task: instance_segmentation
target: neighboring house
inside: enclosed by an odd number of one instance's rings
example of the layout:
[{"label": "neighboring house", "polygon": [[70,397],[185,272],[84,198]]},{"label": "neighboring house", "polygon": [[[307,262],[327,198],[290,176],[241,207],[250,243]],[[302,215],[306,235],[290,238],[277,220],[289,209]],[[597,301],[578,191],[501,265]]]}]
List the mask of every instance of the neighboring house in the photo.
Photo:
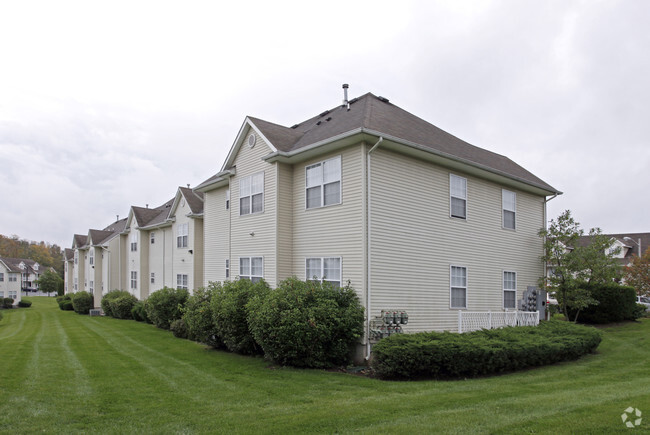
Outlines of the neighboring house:
[{"label": "neighboring house", "polygon": [[14,304],[21,300],[21,280],[23,272],[19,266],[14,260],[23,260],[21,259],[6,258],[0,257],[0,298],[10,298],[14,299]]},{"label": "neighboring house", "polygon": [[539,259],[544,246],[537,233],[545,224],[546,197],[562,193],[507,158],[469,144],[390,103],[387,99],[369,93],[289,128],[247,116],[220,172],[194,188],[204,194],[204,283],[241,277],[253,280],[263,278],[273,287],[289,276],[328,281],[336,285],[352,284],[366,308],[368,320],[389,308],[409,311],[408,331],[455,330],[458,326],[458,311],[514,310],[526,286],[535,286],[544,269]]},{"label": "neighboring house", "polygon": [[642,256],[649,247],[650,249],[650,233],[626,233],[622,234],[606,234],[613,239],[612,250],[620,246],[620,252],[615,256],[620,260],[621,265],[626,266],[631,263],[632,257],[637,256]]}]

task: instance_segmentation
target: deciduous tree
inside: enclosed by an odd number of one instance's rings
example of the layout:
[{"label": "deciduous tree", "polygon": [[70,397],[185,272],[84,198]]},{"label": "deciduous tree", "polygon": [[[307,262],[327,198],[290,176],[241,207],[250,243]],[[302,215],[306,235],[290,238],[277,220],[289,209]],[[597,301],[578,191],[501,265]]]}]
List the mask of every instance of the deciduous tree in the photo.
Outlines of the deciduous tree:
[{"label": "deciduous tree", "polygon": [[627,284],[635,288],[638,295],[643,296],[650,294],[650,249],[649,247],[641,257],[635,256],[633,257],[630,265],[625,267],[625,279]]}]

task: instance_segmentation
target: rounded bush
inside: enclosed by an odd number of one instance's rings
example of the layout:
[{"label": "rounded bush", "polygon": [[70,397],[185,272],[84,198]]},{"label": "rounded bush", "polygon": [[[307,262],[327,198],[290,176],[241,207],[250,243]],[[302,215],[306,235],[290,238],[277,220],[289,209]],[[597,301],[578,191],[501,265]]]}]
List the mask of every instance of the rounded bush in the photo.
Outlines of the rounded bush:
[{"label": "rounded bush", "polygon": [[132,309],[138,301],[136,297],[130,294],[124,295],[111,299],[109,302],[110,309],[113,317],[120,319],[132,319]]},{"label": "rounded bush", "polygon": [[2,307],[6,309],[14,308],[13,307],[14,300],[11,298],[3,298],[2,301]]},{"label": "rounded bush", "polygon": [[548,321],[537,326],[517,327],[476,331],[462,334],[447,332],[433,332],[391,335],[373,346],[371,364],[376,374],[382,378],[412,379],[417,378],[451,378],[470,377],[504,372],[576,359],[583,355],[594,351],[600,343],[602,336],[599,330],[568,322]]},{"label": "rounded bush", "polygon": [[93,296],[88,292],[82,291],[73,294],[72,300],[72,304],[75,312],[79,314],[89,314],[90,309],[94,309],[94,300]]},{"label": "rounded bush", "polygon": [[266,357],[279,364],[300,367],[322,368],[350,363],[353,348],[363,333],[364,310],[355,291],[349,285],[343,288],[334,288],[327,283],[301,281],[294,277],[281,282],[277,288],[264,296],[253,297],[248,304],[248,321],[251,332],[256,341],[263,349]]},{"label": "rounded bush", "polygon": [[184,339],[188,338],[188,333],[187,328],[183,320],[184,319],[176,319],[171,322],[170,327],[171,328],[169,328],[175,337]]},{"label": "rounded bush", "polygon": [[182,317],[182,309],[189,295],[187,289],[174,289],[166,287],[156,291],[149,296],[146,302],[145,307],[147,315],[154,325],[162,329],[170,329],[171,322]]},{"label": "rounded bush", "polygon": [[207,289],[201,288],[195,291],[193,295],[188,298],[183,309],[182,319],[187,329],[187,338],[217,348],[222,347],[222,341],[218,338],[213,318],[213,313],[211,307],[211,300],[213,293],[213,283]]},{"label": "rounded bush", "polygon": [[26,299],[20,299],[22,300],[18,302],[18,306],[24,308],[26,308],[31,307],[32,303],[32,302]]},{"label": "rounded bush", "polygon": [[72,298],[73,294],[64,294],[66,295],[56,297],[56,300],[61,310],[66,310],[72,311],[73,309]]},{"label": "rounded bush", "polygon": [[210,288],[213,293],[211,304],[214,325],[218,337],[231,352],[250,355],[263,353],[262,348],[256,341],[251,334],[247,318],[247,305],[250,299],[254,297],[265,298],[270,289],[267,283],[263,279],[255,283],[247,279],[239,279],[235,281],[227,281],[223,283],[211,283]]},{"label": "rounded bush", "polygon": [[145,301],[137,301],[132,308],[131,311],[132,318],[137,321],[151,323],[146,313],[145,306]]},{"label": "rounded bush", "polygon": [[108,316],[115,317],[112,311],[111,305],[111,301],[120,297],[132,296],[130,292],[121,290],[113,290],[104,295],[100,303],[103,313]]}]

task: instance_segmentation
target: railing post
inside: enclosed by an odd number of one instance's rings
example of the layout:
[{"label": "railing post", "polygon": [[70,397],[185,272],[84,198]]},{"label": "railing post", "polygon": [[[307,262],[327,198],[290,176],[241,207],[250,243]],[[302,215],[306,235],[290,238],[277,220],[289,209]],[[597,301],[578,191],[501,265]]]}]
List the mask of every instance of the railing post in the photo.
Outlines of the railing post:
[{"label": "railing post", "polygon": [[464,332],[462,330],[462,311],[459,310],[458,313],[458,332],[460,333]]},{"label": "railing post", "polygon": [[492,313],[490,310],[488,313],[488,329],[492,329]]}]

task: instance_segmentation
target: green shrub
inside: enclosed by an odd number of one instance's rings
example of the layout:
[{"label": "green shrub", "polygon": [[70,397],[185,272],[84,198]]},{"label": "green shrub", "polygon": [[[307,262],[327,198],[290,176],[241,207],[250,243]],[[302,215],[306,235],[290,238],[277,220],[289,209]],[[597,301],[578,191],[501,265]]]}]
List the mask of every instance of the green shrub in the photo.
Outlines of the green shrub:
[{"label": "green shrub", "polygon": [[133,319],[140,322],[144,322],[151,323],[146,313],[145,306],[145,301],[137,301],[133,306],[131,310],[131,314]]},{"label": "green shrub", "polygon": [[72,300],[72,304],[75,312],[79,314],[89,314],[90,309],[94,309],[94,299],[92,294],[88,292],[82,291],[73,294]]},{"label": "green shrub", "polygon": [[69,293],[62,296],[58,296],[56,299],[60,309],[66,311],[71,311],[75,308],[73,308],[72,297],[74,294]]},{"label": "green shrub", "polygon": [[636,320],[648,316],[648,312],[646,311],[647,307],[645,305],[637,303],[633,312],[633,316],[634,320]]},{"label": "green shrub", "polygon": [[169,328],[175,337],[184,339],[188,338],[188,332],[185,323],[182,318],[180,319],[176,319],[172,321]]},{"label": "green shrub", "polygon": [[26,308],[31,307],[32,303],[31,301],[23,298],[18,302],[18,306],[22,308]]},{"label": "green shrub", "polygon": [[100,303],[103,312],[107,316],[115,317],[112,311],[111,305],[111,301],[121,297],[132,296],[130,292],[121,290],[113,290],[104,295]]},{"label": "green shrub", "polygon": [[3,316],[2,312],[0,312],[0,322],[2,320]]},{"label": "green shrub", "polygon": [[11,298],[3,298],[2,301],[2,308],[8,309],[13,308],[13,306],[14,300]]},{"label": "green shrub", "polygon": [[129,294],[110,299],[108,303],[111,311],[112,317],[120,319],[132,319],[132,309],[138,300],[134,295]]},{"label": "green shrub", "polygon": [[187,290],[183,289],[174,289],[165,287],[156,291],[149,296],[146,302],[145,307],[147,315],[154,325],[163,329],[169,329],[171,322],[182,317],[181,310],[189,295]]},{"label": "green shrub", "polygon": [[403,379],[424,378],[452,378],[469,377],[499,373],[575,359],[596,349],[601,341],[601,333],[593,328],[562,321],[542,322],[539,326],[515,327],[478,331],[461,334],[446,332],[441,333],[435,332],[393,335],[380,341],[372,349],[372,366],[378,377]]},{"label": "green shrub", "polygon": [[247,318],[248,313],[246,306],[251,298],[256,296],[263,298],[267,295],[270,289],[263,279],[255,283],[247,279],[241,279],[234,281],[226,281],[222,283],[211,283],[209,287],[213,293],[211,303],[213,322],[217,336],[231,352],[250,355],[263,353],[262,348],[251,335]]},{"label": "green shrub", "polygon": [[614,283],[603,285],[586,285],[585,288],[590,291],[592,297],[599,302],[597,305],[592,305],[581,311],[578,317],[578,322],[594,324],[601,324],[619,322],[626,320],[635,320],[636,302],[636,293],[633,287],[619,285]]},{"label": "green shrub", "polygon": [[281,282],[277,288],[267,294],[253,297],[248,304],[248,321],[251,332],[256,341],[262,348],[266,357],[279,364],[300,367],[313,367],[318,368],[346,364],[350,361],[353,348],[363,333],[364,310],[355,291],[349,286],[339,289],[328,284],[301,281],[294,277]]},{"label": "green shrub", "polygon": [[187,329],[187,338],[191,340],[200,342],[216,348],[222,347],[222,343],[217,334],[213,318],[213,313],[211,307],[211,300],[213,293],[213,284],[211,284],[208,289],[201,288],[194,291],[194,294],[188,298],[183,309],[182,319]]}]

